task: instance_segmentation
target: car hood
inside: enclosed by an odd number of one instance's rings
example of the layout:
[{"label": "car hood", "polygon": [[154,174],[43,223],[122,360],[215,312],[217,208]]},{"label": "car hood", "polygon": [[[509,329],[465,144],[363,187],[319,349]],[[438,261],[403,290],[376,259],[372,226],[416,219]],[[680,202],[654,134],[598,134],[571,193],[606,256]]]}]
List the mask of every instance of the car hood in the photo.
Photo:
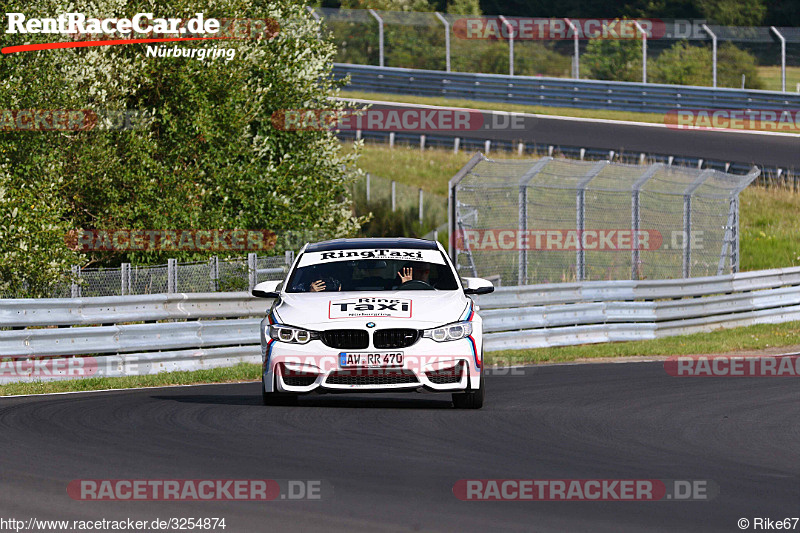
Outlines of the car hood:
[{"label": "car hood", "polygon": [[435,327],[456,321],[464,316],[469,300],[461,291],[404,291],[356,292],[288,293],[281,294],[281,301],[276,308],[276,319],[281,323],[314,330],[322,330],[348,328],[362,328],[369,322],[374,322],[377,328],[404,327],[419,329]]}]

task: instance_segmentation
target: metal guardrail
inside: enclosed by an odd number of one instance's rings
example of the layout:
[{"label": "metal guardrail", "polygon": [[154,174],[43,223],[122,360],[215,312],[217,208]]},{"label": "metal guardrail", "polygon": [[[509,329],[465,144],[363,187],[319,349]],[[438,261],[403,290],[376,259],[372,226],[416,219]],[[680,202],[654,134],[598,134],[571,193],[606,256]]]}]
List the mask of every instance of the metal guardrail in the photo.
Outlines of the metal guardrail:
[{"label": "metal guardrail", "polygon": [[[202,293],[43,300],[0,300],[0,383],[73,378],[77,376],[123,376],[230,366],[240,362],[260,363],[259,323],[272,302],[241,293]],[[773,323],[800,320],[800,268],[787,268],[702,278],[632,281],[602,281],[498,288],[493,294],[476,297],[484,320],[486,351],[646,339],[761,323]],[[21,371],[19,361],[28,363]],[[71,371],[79,367],[84,374]]]},{"label": "metal guardrail", "polygon": [[350,90],[434,97],[462,98],[481,101],[519,104],[661,113],[680,108],[689,109],[794,109],[800,106],[800,94],[769,91],[604,81],[450,72],[336,63],[333,70],[336,80],[351,76]]}]

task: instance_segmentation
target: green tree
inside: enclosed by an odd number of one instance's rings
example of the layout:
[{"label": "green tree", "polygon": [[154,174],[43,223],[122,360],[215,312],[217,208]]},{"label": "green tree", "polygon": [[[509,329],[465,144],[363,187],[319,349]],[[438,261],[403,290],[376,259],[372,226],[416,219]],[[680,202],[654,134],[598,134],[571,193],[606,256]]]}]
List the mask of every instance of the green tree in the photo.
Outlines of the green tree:
[{"label": "green tree", "polygon": [[[339,91],[330,75],[335,46],[317,38],[317,25],[302,5],[288,0],[221,0],[204,12],[206,18],[275,19],[282,25],[276,38],[169,44],[168,48],[234,48],[235,59],[198,60],[186,58],[147,57],[145,45],[69,49],[11,54],[0,59],[0,109],[133,109],[151,111],[154,120],[139,131],[7,132],[0,137],[0,191],[0,218],[25,221],[24,231],[7,225],[0,228],[0,274],[5,285],[43,285],[54,272],[65,270],[77,256],[64,245],[65,228],[109,229],[122,228],[149,229],[217,228],[267,229],[280,233],[310,229],[333,237],[357,233],[360,221],[352,216],[348,185],[359,172],[355,166],[357,151],[344,151],[332,131],[284,131],[273,126],[271,114],[284,109],[345,107],[328,99]],[[93,17],[126,17],[153,10],[145,0],[125,4],[112,0],[76,3],[71,9]],[[162,262],[169,256],[184,260],[206,258],[209,252],[132,252],[119,254],[91,253],[87,261],[110,265],[123,261]],[[64,11],[51,0],[37,0],[6,8],[33,16],[47,16]],[[160,3],[158,16],[190,18],[198,8],[187,1],[174,0]],[[42,275],[37,277],[8,249],[26,240],[28,249],[48,250],[28,257]],[[48,42],[54,36],[4,35],[4,45],[21,44],[35,37]],[[27,201],[36,198],[49,208],[32,209]]]},{"label": "green tree", "polygon": [[703,17],[716,23],[721,25],[738,26],[760,26],[767,12],[767,8],[763,0],[698,0],[698,6]]},{"label": "green tree", "polygon": [[626,40],[592,39],[587,45],[586,51],[581,58],[582,77],[590,79],[620,81],[642,81],[642,57],[641,40]]}]

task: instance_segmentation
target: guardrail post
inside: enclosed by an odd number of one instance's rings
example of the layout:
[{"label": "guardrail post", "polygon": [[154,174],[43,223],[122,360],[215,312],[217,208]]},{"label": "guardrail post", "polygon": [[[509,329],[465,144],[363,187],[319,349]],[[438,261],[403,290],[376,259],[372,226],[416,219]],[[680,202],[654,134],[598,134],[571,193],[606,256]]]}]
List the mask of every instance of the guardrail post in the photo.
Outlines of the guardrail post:
[{"label": "guardrail post", "polygon": [[257,253],[248,253],[247,259],[248,273],[248,292],[252,292],[253,289],[257,283]]},{"label": "guardrail post", "polygon": [[71,285],[71,298],[81,298],[81,287],[80,283],[81,273],[81,266],[72,266],[71,269],[72,278]]},{"label": "guardrail post", "polygon": [[121,277],[121,295],[131,295],[131,263],[122,263],[120,271]]},{"label": "guardrail post", "polygon": [[771,25],[770,29],[777,36],[781,43],[781,66],[782,88],[782,92],[786,93],[786,41],[783,35],[779,32],[777,28]]},{"label": "guardrail post", "polygon": [[576,255],[576,273],[577,281],[583,281],[586,275],[585,254],[583,247],[583,235],[585,227],[585,190],[591,180],[598,175],[609,162],[607,161],[598,161],[586,175],[581,180],[577,185],[576,204],[576,225],[578,236],[578,245]]},{"label": "guardrail post", "polygon": [[177,292],[177,259],[171,258],[168,259],[167,278],[168,283],[167,292],[171,294]]},{"label": "guardrail post", "polygon": [[423,189],[419,187],[419,222],[421,226],[423,223]]},{"label": "guardrail post", "polygon": [[514,31],[513,27],[504,16],[500,15],[499,20],[508,28],[509,32],[509,75],[514,77]]},{"label": "guardrail post", "polygon": [[209,261],[210,269],[210,281],[211,291],[216,293],[219,289],[219,260],[218,256],[212,256]]},{"label": "guardrail post", "polygon": [[640,252],[639,248],[640,214],[640,192],[645,183],[664,165],[660,163],[656,163],[648,168],[634,183],[632,187],[632,204],[631,215],[632,237],[632,259],[631,280],[639,280]]},{"label": "guardrail post", "polygon": [[384,21],[377,13],[374,9],[369,9],[370,14],[378,21],[379,25],[379,66],[384,68]]},{"label": "guardrail post", "polygon": [[451,71],[451,54],[450,37],[449,24],[445,17],[442,16],[440,12],[435,12],[436,17],[444,24],[445,30],[445,36],[446,58],[446,71],[449,72]]},{"label": "guardrail post", "polygon": [[391,184],[391,204],[392,212],[396,212],[396,181],[392,179]]},{"label": "guardrail post", "polygon": [[573,79],[580,79],[579,62],[579,34],[577,28],[573,22],[568,18],[564,19],[572,31],[573,32],[574,50],[572,69]]},{"label": "guardrail post", "polygon": [[366,175],[366,202],[369,203],[370,201],[370,186],[371,176],[368,172]]},{"label": "guardrail post", "polygon": [[713,78],[712,86],[716,88],[717,86],[717,37],[709,28],[706,24],[702,24],[701,27],[712,39],[712,80]]},{"label": "guardrail post", "polygon": [[527,195],[527,188],[530,182],[552,159],[552,157],[545,157],[533,164],[523,175],[520,179],[519,186],[518,213],[518,226],[519,234],[516,242],[520,243],[518,257],[518,285],[522,285],[527,284],[527,274],[528,252],[529,243],[527,237],[528,200]]}]

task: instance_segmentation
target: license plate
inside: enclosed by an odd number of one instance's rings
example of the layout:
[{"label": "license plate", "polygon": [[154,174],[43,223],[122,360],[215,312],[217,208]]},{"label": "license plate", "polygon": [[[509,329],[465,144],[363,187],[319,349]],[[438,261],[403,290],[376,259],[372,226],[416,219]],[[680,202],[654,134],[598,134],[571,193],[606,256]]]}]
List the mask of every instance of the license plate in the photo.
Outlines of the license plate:
[{"label": "license plate", "polygon": [[357,367],[366,368],[378,368],[403,367],[403,352],[376,352],[374,353],[339,353],[339,359],[340,367],[345,368]]}]

